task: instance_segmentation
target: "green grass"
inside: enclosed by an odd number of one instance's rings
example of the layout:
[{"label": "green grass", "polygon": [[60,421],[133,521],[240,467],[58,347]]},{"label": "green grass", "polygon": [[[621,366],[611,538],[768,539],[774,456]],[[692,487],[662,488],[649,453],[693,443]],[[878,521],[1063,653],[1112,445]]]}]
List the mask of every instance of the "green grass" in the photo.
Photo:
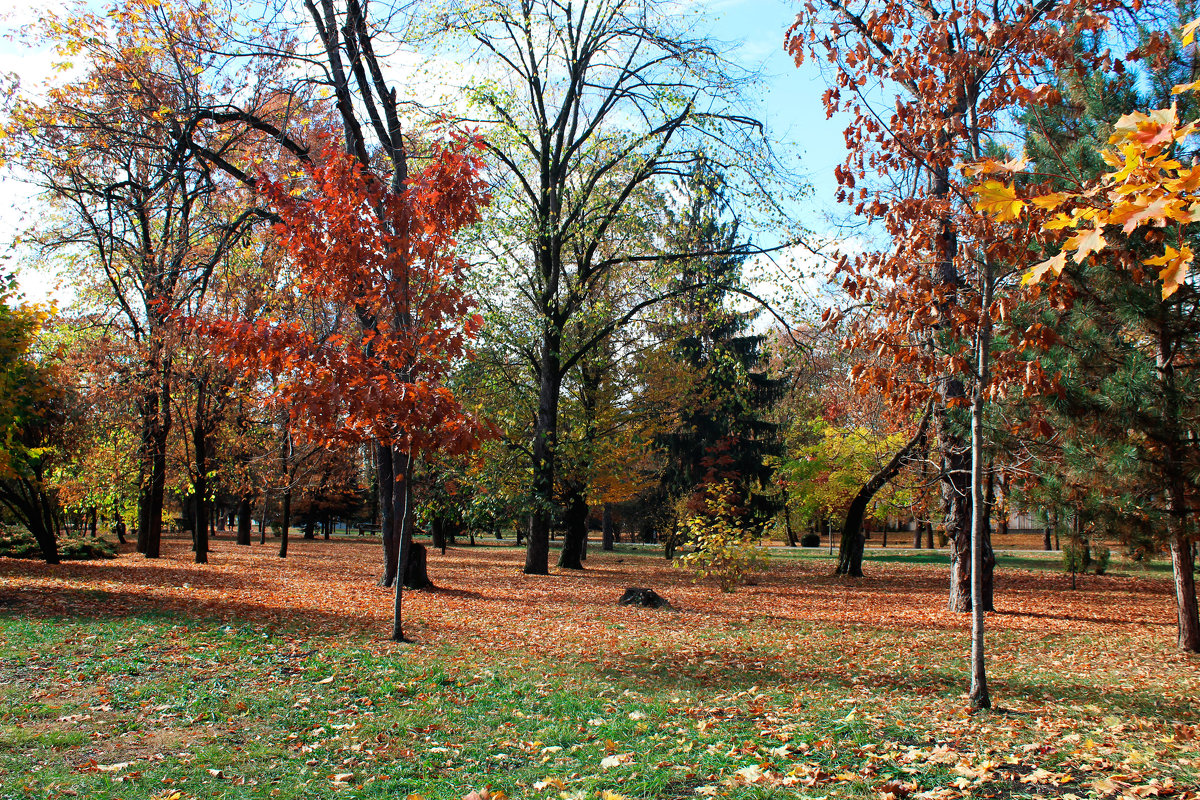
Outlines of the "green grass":
[{"label": "green grass", "polygon": [[[1151,683],[1133,683],[1123,664],[1083,673],[1061,659],[1098,646],[1084,637],[1047,642],[1007,633],[992,638],[992,649],[1007,655],[993,667],[993,691],[999,699],[1057,707],[1062,719],[1045,720],[1028,712],[969,718],[962,714],[963,636],[935,631],[887,631],[860,624],[844,629],[798,624],[767,630],[753,622],[724,631],[700,629],[683,649],[632,629],[626,651],[575,660],[540,654],[536,643],[500,655],[455,647],[397,648],[360,635],[314,636],[301,626],[270,628],[154,614],[107,620],[0,620],[0,797],[179,798],[403,798],[414,792],[429,798],[461,798],[471,787],[491,786],[517,798],[595,798],[606,790],[641,798],[692,798],[702,786],[736,798],[852,796],[875,797],[888,781],[915,782],[914,791],[954,785],[958,762],[934,759],[935,747],[949,748],[967,763],[1014,760],[1013,769],[1061,769],[1074,780],[1049,794],[1087,796],[1085,760],[1060,741],[1073,733],[1114,764],[1134,762],[1183,784],[1196,782],[1198,763],[1164,738],[1178,724],[1196,725],[1198,710],[1188,698]],[[757,768],[777,775],[819,776],[814,787],[730,781],[737,770]],[[975,796],[1047,796],[1047,788],[1013,779],[982,784]]]}]

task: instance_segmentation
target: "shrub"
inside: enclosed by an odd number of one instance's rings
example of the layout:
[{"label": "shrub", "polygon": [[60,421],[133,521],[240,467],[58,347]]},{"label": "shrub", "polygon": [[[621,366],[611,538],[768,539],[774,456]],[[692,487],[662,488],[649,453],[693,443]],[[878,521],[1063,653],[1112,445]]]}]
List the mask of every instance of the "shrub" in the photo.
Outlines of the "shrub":
[{"label": "shrub", "polygon": [[1093,556],[1093,567],[1096,575],[1101,575],[1105,574],[1111,558],[1111,550],[1106,546],[1095,549]]},{"label": "shrub", "polygon": [[[60,560],[82,560],[115,558],[117,554],[116,545],[104,538],[85,538],[65,537],[58,540],[58,551]],[[41,559],[43,554],[32,534],[23,528],[0,529],[0,557],[35,559]]]},{"label": "shrub", "polygon": [[740,525],[740,516],[734,502],[734,488],[731,483],[725,482],[706,488],[701,508],[689,512],[677,525],[676,533],[694,548],[675,562],[677,566],[692,570],[697,580],[711,578],[716,580],[722,591],[730,592],[745,584],[749,573],[766,561],[766,550],[757,545],[757,535]]},{"label": "shrub", "polygon": [[810,548],[821,547],[821,539],[820,535],[814,532],[805,533],[801,538],[800,543],[802,547]]}]

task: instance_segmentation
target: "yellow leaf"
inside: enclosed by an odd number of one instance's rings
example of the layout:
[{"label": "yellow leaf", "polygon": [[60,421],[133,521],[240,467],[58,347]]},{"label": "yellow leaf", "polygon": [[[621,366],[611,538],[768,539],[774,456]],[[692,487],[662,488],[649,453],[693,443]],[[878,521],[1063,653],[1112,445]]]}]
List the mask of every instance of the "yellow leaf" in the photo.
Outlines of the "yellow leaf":
[{"label": "yellow leaf", "polygon": [[1163,255],[1146,259],[1142,262],[1149,266],[1162,266],[1163,268],[1159,273],[1159,278],[1163,281],[1162,298],[1166,299],[1176,292],[1182,284],[1187,274],[1194,257],[1190,247],[1185,244],[1180,251],[1168,245]]},{"label": "yellow leaf", "polygon": [[1066,251],[1064,251],[1034,266],[1023,276],[1022,283],[1026,285],[1038,283],[1045,275],[1048,271],[1053,270],[1056,276],[1061,274],[1066,265]]},{"label": "yellow leaf", "polygon": [[1186,46],[1194,41],[1195,32],[1198,26],[1200,28],[1200,19],[1197,19],[1190,22],[1183,27],[1181,31],[1181,43]]},{"label": "yellow leaf", "polygon": [[1024,206],[1024,202],[1016,197],[1015,189],[999,181],[993,180],[987,180],[983,184],[972,187],[972,191],[979,196],[975,203],[975,209],[994,216],[998,221],[1011,221],[1017,219]]},{"label": "yellow leaf", "polygon": [[1073,260],[1077,263],[1082,263],[1090,254],[1101,251],[1107,244],[1102,234],[1101,229],[1097,227],[1089,230],[1082,231],[1069,239],[1064,245],[1064,249],[1075,249]]},{"label": "yellow leaf", "polygon": [[1057,230],[1074,227],[1078,220],[1071,215],[1064,213],[1060,213],[1049,220],[1043,225],[1043,229],[1047,231]]},{"label": "yellow leaf", "polygon": [[1056,192],[1046,195],[1030,198],[1029,202],[1033,205],[1041,209],[1052,210],[1060,206],[1070,195],[1064,192]]}]

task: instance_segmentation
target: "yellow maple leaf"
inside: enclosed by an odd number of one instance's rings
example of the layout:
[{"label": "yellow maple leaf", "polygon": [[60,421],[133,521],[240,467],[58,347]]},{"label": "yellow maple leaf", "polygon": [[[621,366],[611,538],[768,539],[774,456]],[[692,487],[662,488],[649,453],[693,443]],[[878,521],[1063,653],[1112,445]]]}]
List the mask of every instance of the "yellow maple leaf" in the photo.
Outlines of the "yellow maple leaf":
[{"label": "yellow maple leaf", "polygon": [[1076,251],[1072,259],[1077,263],[1082,263],[1090,254],[1101,251],[1107,244],[1100,228],[1096,227],[1079,233],[1067,240],[1063,249],[1072,249]]},{"label": "yellow maple leaf", "polygon": [[996,180],[989,180],[979,185],[972,187],[972,191],[979,196],[974,205],[975,209],[994,216],[998,221],[1009,221],[1016,220],[1024,207],[1024,201],[1018,199],[1014,188]]},{"label": "yellow maple leaf", "polygon": [[1187,274],[1194,255],[1190,247],[1186,244],[1179,250],[1167,245],[1163,255],[1146,259],[1142,262],[1148,266],[1162,266],[1158,277],[1163,281],[1162,298],[1167,299],[1181,286]]},{"label": "yellow maple leaf", "polygon": [[1056,276],[1061,274],[1066,265],[1066,251],[1064,251],[1034,266],[1027,271],[1022,279],[1022,284],[1026,285],[1038,283],[1044,277],[1046,273],[1052,270],[1055,272]]},{"label": "yellow maple leaf", "polygon": [[1029,202],[1033,205],[1041,209],[1052,210],[1059,207],[1070,196],[1064,192],[1056,192],[1046,195],[1029,198]]}]

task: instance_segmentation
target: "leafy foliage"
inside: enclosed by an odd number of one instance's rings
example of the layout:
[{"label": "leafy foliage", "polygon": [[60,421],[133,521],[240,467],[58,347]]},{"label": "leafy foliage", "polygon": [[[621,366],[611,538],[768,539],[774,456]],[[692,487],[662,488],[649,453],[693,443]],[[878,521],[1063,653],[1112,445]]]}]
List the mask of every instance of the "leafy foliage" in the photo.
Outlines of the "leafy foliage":
[{"label": "leafy foliage", "polygon": [[745,583],[753,570],[764,565],[768,553],[758,543],[760,535],[745,523],[746,510],[737,505],[738,487],[730,481],[705,484],[700,503],[690,503],[688,508],[677,523],[676,536],[693,549],[678,558],[677,565],[694,573],[697,579],[714,579],[723,592],[731,592]]}]

